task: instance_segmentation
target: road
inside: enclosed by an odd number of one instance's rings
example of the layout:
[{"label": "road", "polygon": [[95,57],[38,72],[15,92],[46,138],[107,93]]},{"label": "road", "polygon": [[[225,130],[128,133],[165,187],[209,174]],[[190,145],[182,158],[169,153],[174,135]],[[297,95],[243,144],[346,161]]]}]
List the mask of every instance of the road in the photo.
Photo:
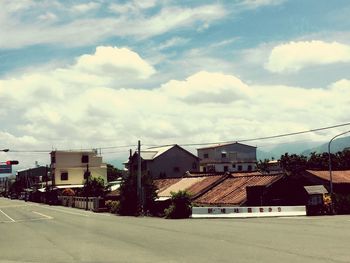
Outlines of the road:
[{"label": "road", "polygon": [[55,206],[50,206],[9,199],[0,198],[0,262],[137,262],[293,262],[350,262],[350,216],[277,218],[229,219],[201,219],[169,220],[145,217],[141,218],[122,217],[104,213],[99,214],[77,209]]}]

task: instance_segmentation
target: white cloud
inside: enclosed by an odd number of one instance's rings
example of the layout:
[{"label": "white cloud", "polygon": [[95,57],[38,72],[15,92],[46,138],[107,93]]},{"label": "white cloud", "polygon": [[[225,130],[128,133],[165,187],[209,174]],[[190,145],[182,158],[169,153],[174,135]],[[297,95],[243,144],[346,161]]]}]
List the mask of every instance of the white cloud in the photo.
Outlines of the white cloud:
[{"label": "white cloud", "polygon": [[272,50],[265,66],[269,71],[277,73],[296,72],[306,67],[317,65],[322,65],[345,62],[350,62],[350,46],[336,42],[327,42],[312,40],[314,41],[307,41],[291,42],[286,44],[282,44],[275,47]]},{"label": "white cloud", "polygon": [[100,8],[101,4],[96,2],[89,2],[87,3],[75,5],[71,7],[71,11],[79,13],[85,13]]},{"label": "white cloud", "polygon": [[[0,115],[5,125],[0,132],[0,139],[10,144],[3,144],[3,148],[31,149],[72,148],[79,148],[134,144],[139,138],[145,144],[192,143],[234,140],[309,129],[344,122],[350,109],[350,81],[346,79],[340,80],[324,88],[314,89],[277,85],[248,85],[237,76],[218,72],[201,71],[191,74],[184,79],[174,80],[170,78],[161,85],[148,89],[136,89],[129,84],[143,76],[142,82],[152,81],[151,77],[152,67],[136,53],[126,48],[98,47],[95,53],[80,56],[73,65],[62,68],[28,73],[21,76],[0,80],[0,97],[2,104]],[[109,66],[117,76],[129,71],[137,73],[128,75],[129,85],[120,85],[126,81],[105,72],[105,64]]]},{"label": "white cloud", "polygon": [[174,37],[160,44],[158,48],[160,50],[167,49],[176,46],[180,46],[185,44],[189,42],[189,39],[180,37]]},{"label": "white cloud", "polygon": [[57,20],[57,16],[53,13],[49,12],[46,13],[39,16],[38,17],[39,20],[46,22],[53,22]]},{"label": "white cloud", "polygon": [[245,9],[256,9],[265,6],[274,6],[279,5],[285,2],[287,0],[243,0],[239,5]]},{"label": "white cloud", "polygon": [[[35,8],[22,10],[25,7],[13,7],[9,4],[7,4],[5,11],[0,11],[0,18],[2,30],[0,32],[0,39],[7,39],[0,42],[0,48],[19,48],[30,45],[43,44],[60,44],[66,46],[80,46],[95,43],[109,37],[118,36],[122,37],[129,36],[137,38],[147,38],[165,33],[179,28],[183,28],[187,29],[195,26],[195,29],[201,25],[208,25],[214,21],[224,18],[228,14],[223,6],[217,4],[209,5],[200,5],[192,8],[172,6],[170,7],[163,7],[151,15],[143,12],[157,3],[153,1],[140,2],[136,1],[132,5],[139,11],[128,13],[129,7],[119,7],[121,14],[117,15],[111,15],[100,17],[95,9],[99,7],[98,3],[91,2],[86,4],[75,6],[72,10],[84,12],[91,11],[89,18],[63,16],[58,17],[61,23],[44,23],[38,24],[37,21],[26,20],[22,17],[32,16],[35,9],[36,17],[48,18],[48,12],[53,14],[55,8],[64,11],[66,7],[51,7],[52,11],[45,5],[40,5],[36,2],[32,2]],[[13,9],[19,9],[18,13],[7,11],[10,7]]]},{"label": "white cloud", "polygon": [[145,79],[155,73],[155,69],[141,58],[138,54],[126,48],[107,47],[101,46],[96,48],[95,54],[91,55],[84,55],[79,58],[75,67],[80,70],[95,74],[110,76],[116,75],[116,72],[121,69],[123,70],[123,77],[125,77],[125,74],[134,75],[137,79],[137,77]]},{"label": "white cloud", "polygon": [[189,77],[184,81],[177,81],[173,80],[163,85],[160,90],[170,96],[186,102],[195,104],[200,103],[214,103],[225,104],[240,100],[249,100],[249,95],[251,91],[249,87],[236,77],[219,73],[211,73],[203,71],[195,74]]}]

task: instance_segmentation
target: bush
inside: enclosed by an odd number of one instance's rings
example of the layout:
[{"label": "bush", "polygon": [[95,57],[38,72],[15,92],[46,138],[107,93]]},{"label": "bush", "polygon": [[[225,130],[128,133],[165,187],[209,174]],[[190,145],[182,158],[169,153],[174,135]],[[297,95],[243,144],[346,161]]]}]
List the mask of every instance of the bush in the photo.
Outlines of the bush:
[{"label": "bush", "polygon": [[119,201],[115,201],[109,200],[105,202],[105,204],[109,212],[115,214],[117,213],[120,205]]},{"label": "bush", "polygon": [[337,214],[350,214],[350,195],[344,195],[336,194],[334,200],[335,198],[334,203],[335,209]]},{"label": "bush", "polygon": [[186,191],[179,191],[175,193],[171,192],[172,197],[171,198],[171,205],[164,211],[165,213],[166,218],[178,219],[183,218],[188,218],[191,214],[191,200],[190,202],[191,197],[189,193]]}]

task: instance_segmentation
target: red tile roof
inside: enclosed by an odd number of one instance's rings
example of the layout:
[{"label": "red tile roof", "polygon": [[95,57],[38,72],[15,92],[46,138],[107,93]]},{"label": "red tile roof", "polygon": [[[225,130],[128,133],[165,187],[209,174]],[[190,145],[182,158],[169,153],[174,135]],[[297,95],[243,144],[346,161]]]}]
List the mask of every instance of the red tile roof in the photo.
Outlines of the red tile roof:
[{"label": "red tile roof", "polygon": [[[350,170],[347,170],[343,171],[332,171],[332,179],[333,183],[350,183]],[[321,171],[311,170],[307,170],[308,173],[321,179],[329,181],[330,180],[330,176],[329,171]]]},{"label": "red tile roof", "polygon": [[240,205],[245,202],[247,198],[246,189],[247,186],[267,186],[277,181],[283,177],[283,174],[273,175],[263,175],[259,173],[235,173],[199,197],[194,200],[194,204],[195,203],[202,205]]}]

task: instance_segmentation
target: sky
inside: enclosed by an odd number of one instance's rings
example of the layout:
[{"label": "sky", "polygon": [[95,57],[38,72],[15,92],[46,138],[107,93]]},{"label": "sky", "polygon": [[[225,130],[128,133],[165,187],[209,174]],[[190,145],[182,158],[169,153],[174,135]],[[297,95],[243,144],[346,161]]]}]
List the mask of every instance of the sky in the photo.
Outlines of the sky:
[{"label": "sky", "polygon": [[[129,148],[135,149],[138,139],[145,148],[152,145],[200,143],[230,141],[260,137],[330,126],[349,122],[350,90],[350,2],[339,0],[246,0],[210,1],[140,0],[118,1],[96,0],[85,1],[25,0],[0,0],[0,141],[0,149],[10,148],[10,153],[0,152],[0,159],[18,158],[22,166],[28,166],[36,161],[43,165],[48,162],[48,154],[35,151],[100,148],[106,160],[127,158]],[[260,149],[278,142],[294,141],[326,141],[349,127],[344,127],[276,141],[250,143]]]}]

